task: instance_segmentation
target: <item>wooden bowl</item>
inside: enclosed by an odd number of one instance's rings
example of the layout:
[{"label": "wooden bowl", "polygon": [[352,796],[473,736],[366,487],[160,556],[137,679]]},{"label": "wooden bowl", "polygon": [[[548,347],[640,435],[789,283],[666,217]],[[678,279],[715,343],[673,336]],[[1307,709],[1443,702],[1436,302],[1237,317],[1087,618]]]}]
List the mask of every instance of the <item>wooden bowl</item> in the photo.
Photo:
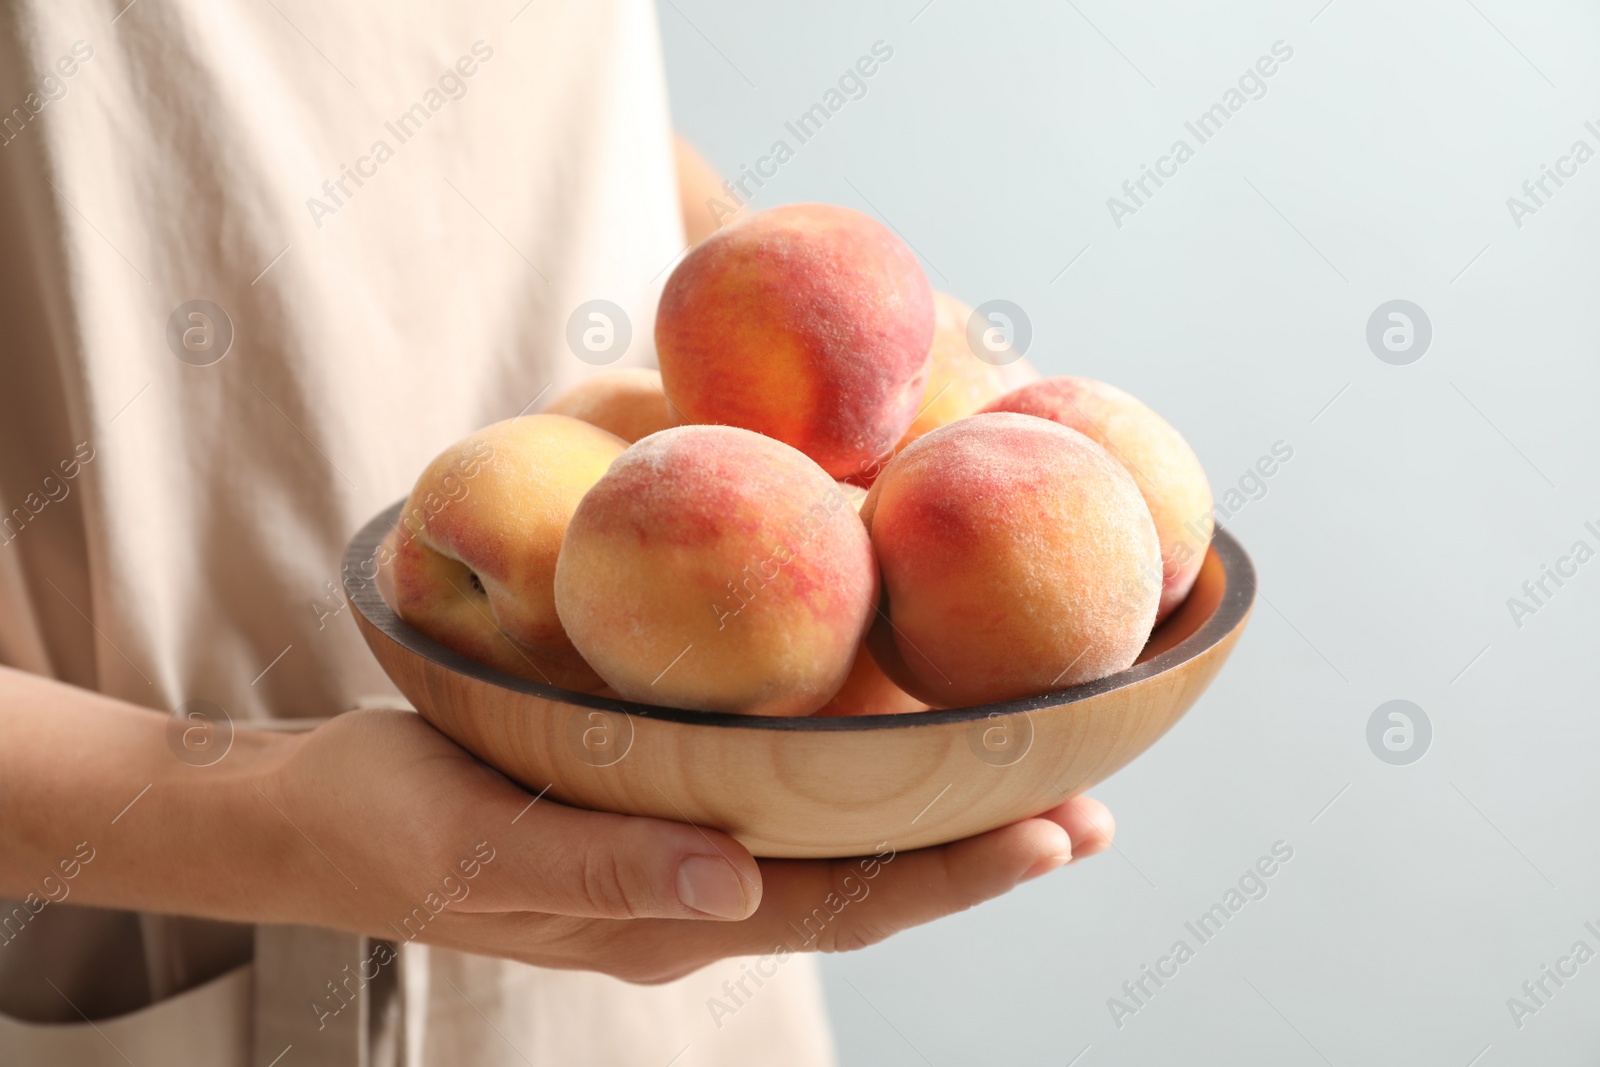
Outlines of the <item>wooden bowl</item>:
[{"label": "wooden bowl", "polygon": [[1154,632],[1136,665],[1111,677],[1036,697],[968,708],[863,717],[775,718],[672,709],[561,689],[497,671],[450,650],[412,628],[393,612],[381,545],[394,527],[403,501],[369,521],[346,547],[345,583],[361,632],[383,669],[424,718],[467,750],[535,793],[583,808],[682,821],[724,829],[760,857],[846,857],[946,843],[1040,813],[1100,782],[1158,740],[1199,697],[1229,655],[1250,614],[1256,581],[1250,559],[1234,538],[1218,531],[1190,597]]}]

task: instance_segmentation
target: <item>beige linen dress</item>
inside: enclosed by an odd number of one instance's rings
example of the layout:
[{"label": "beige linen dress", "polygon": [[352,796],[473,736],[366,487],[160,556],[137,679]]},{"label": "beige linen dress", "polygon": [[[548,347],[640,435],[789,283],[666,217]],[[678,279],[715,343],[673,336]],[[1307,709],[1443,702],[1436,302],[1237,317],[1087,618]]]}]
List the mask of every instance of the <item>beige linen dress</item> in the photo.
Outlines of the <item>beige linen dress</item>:
[{"label": "beige linen dress", "polygon": [[[593,368],[569,343],[569,319],[586,301],[607,300],[626,311],[633,336],[616,365],[648,363],[653,302],[682,245],[656,16],[646,0],[469,0],[435,4],[342,0],[11,0],[0,17],[0,662],[165,711],[206,699],[243,725],[313,719],[398,699],[361,644],[338,587],[341,546],[368,517],[400,496],[436,451],[474,428],[536,407]],[[410,944],[329,1038],[296,978],[372,951],[360,938],[295,928],[270,929],[79,907],[67,897],[0,939],[0,1060],[7,1064],[407,1064],[817,1065],[833,1062],[813,961],[795,957],[732,1017],[709,1008],[742,961],[730,960],[666,987],[633,987],[596,974],[549,971]]]}]

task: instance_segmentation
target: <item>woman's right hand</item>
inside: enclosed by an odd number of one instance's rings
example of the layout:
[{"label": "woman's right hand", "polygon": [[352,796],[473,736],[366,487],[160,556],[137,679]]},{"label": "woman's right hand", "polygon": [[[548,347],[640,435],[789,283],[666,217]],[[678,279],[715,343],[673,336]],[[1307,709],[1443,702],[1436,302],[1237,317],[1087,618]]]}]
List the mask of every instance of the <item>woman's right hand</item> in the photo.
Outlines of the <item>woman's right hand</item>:
[{"label": "woman's right hand", "polygon": [[262,828],[263,877],[276,886],[272,920],[335,926],[394,941],[416,940],[551,967],[595,970],[636,982],[666,982],[727,956],[854,949],[999,895],[1025,880],[1107,847],[1113,832],[1109,811],[1084,797],[1041,815],[949,845],[857,860],[757,860],[727,834],[678,822],[583,811],[528,793],[477,761],[413,713],[362,711],[343,714],[280,747],[236,789],[242,820]]},{"label": "woman's right hand", "polygon": [[[535,797],[480,763],[411,712],[350,711],[299,735],[239,727],[221,758],[197,760],[175,739],[173,717],[20,671],[0,667],[0,874],[0,895],[24,899],[30,913],[60,902],[247,922],[322,925],[397,941],[410,939],[547,966],[592,970],[639,982],[664,982],[727,956],[857,948],[1003,893],[1023,880],[1106,847],[1113,832],[1109,812],[1089,799],[1072,800],[1043,815],[945,846],[862,859],[757,861],[727,834],[678,822],[589,812]],[[4,937],[30,936],[25,924]]]}]

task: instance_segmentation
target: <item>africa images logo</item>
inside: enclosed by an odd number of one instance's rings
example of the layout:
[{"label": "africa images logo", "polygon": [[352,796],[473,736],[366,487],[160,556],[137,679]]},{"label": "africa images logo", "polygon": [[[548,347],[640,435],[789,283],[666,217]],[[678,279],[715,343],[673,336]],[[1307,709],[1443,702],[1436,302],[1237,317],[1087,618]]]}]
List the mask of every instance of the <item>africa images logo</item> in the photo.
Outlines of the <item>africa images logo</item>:
[{"label": "africa images logo", "polygon": [[429,86],[420,99],[399,114],[395,120],[384,123],[384,128],[396,140],[393,147],[383,137],[373,141],[368,153],[357,158],[353,166],[341,163],[338,177],[324,181],[322,189],[324,199],[313,195],[305,201],[310,217],[318,229],[322,228],[324,218],[335,214],[349,202],[365,183],[377,176],[379,167],[396,157],[399,149],[420,133],[426,123],[449,103],[462,99],[468,93],[468,82],[494,55],[494,49],[481,39],[471,45],[471,55],[463,55],[437,79],[437,87]]},{"label": "africa images logo", "polygon": [[1262,99],[1268,92],[1267,80],[1294,56],[1294,48],[1282,40],[1272,43],[1269,55],[1260,56],[1222,95],[1220,99],[1183,126],[1195,143],[1191,145],[1188,137],[1179,137],[1171,145],[1167,153],[1156,158],[1154,167],[1142,163],[1140,176],[1123,181],[1121,189],[1123,197],[1112,196],[1105,201],[1113,223],[1120,229],[1126,217],[1136,214],[1167,181],[1176,177],[1181,166],[1195,157],[1198,146],[1209,142],[1248,102]]}]

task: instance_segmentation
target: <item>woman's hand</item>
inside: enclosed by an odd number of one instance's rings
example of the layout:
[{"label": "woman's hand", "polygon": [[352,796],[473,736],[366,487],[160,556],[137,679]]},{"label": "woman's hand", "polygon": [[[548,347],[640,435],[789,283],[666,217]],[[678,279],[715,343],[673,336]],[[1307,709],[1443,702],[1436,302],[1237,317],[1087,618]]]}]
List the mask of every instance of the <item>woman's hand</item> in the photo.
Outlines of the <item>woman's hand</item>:
[{"label": "woman's hand", "polygon": [[[587,812],[530,794],[483,765],[410,712],[350,712],[299,735],[238,728],[221,759],[190,759],[168,716],[24,672],[0,668],[0,880],[0,895],[24,899],[28,914],[70,899],[73,903],[240,921],[323,925],[396,941],[415,940],[552,967],[595,970],[638,982],[669,981],[725,956],[851,950],[1002,894],[1024,880],[1105,848],[1114,832],[1108,811],[1091,799],[1072,800],[1043,815],[945,846],[846,860],[757,860],[725,833],[670,821]],[[13,918],[0,940],[28,936],[27,918]]]},{"label": "woman's hand", "polygon": [[1092,799],[1070,801],[1041,816],[945,846],[848,860],[755,860],[736,840],[720,832],[670,821],[588,812],[535,797],[479,763],[411,712],[354,712],[337,717],[305,736],[253,788],[258,807],[298,829],[278,838],[274,867],[300,886],[298,918],[393,940],[417,940],[546,966],[595,970],[638,982],[667,981],[726,956],[852,950],[999,895],[1025,880],[1107,847],[1114,830],[1109,812]]}]

